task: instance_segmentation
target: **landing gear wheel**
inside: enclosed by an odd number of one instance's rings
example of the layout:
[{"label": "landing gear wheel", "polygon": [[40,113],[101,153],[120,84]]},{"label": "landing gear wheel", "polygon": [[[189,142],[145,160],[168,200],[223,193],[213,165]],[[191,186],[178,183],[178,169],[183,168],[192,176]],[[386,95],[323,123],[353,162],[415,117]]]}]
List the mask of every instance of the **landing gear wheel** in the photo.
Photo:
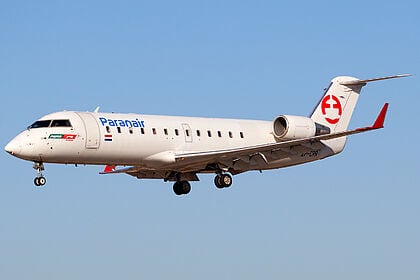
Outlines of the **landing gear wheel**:
[{"label": "landing gear wheel", "polygon": [[231,186],[232,184],[232,177],[228,174],[222,174],[221,177],[221,182],[223,187],[226,188]]},{"label": "landing gear wheel", "polygon": [[40,186],[44,186],[46,183],[46,178],[42,176],[38,178],[38,183],[39,181]]},{"label": "landing gear wheel", "polygon": [[181,181],[181,183],[183,194],[188,194],[191,190],[191,186],[189,182],[187,181]]},{"label": "landing gear wheel", "polygon": [[222,176],[220,175],[216,175],[214,179],[214,183],[216,187],[220,189],[223,188],[222,181]]},{"label": "landing gear wheel", "polygon": [[182,195],[182,190],[180,184],[180,182],[175,182],[173,186],[173,190],[176,195]]},{"label": "landing gear wheel", "polygon": [[191,186],[189,182],[187,181],[176,181],[173,186],[173,190],[176,195],[180,195],[187,194],[191,191]]},{"label": "landing gear wheel", "polygon": [[231,175],[227,174],[219,174],[215,176],[214,182],[217,188],[226,188],[231,186],[232,184],[232,179]]},{"label": "landing gear wheel", "polygon": [[46,183],[46,178],[42,176],[40,177],[36,177],[34,180],[35,187],[36,186],[44,186]]}]

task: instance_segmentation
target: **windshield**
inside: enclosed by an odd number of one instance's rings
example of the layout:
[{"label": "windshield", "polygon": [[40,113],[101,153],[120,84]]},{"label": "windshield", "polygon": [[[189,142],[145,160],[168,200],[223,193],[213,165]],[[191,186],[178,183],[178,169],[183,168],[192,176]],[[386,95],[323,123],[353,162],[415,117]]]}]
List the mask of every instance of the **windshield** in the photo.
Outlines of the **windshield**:
[{"label": "windshield", "polygon": [[53,120],[51,124],[51,127],[71,127],[71,123],[70,122],[68,119],[64,119],[60,120]]},{"label": "windshield", "polygon": [[49,126],[51,122],[51,120],[40,120],[33,123],[33,124],[28,127],[28,129],[37,128],[49,127]]},{"label": "windshield", "polygon": [[56,120],[40,120],[35,122],[27,128],[30,129],[37,128],[56,127],[70,127],[72,126],[70,120],[66,119],[60,119]]}]

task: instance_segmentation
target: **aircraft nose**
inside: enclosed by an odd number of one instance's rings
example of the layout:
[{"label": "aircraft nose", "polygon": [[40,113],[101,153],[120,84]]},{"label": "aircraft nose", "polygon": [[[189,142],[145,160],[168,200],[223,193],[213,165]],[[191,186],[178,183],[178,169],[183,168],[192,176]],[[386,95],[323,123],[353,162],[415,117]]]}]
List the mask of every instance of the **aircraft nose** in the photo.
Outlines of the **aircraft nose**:
[{"label": "aircraft nose", "polygon": [[21,151],[21,146],[16,140],[12,140],[4,147],[5,151],[12,155],[15,155],[20,153]]}]

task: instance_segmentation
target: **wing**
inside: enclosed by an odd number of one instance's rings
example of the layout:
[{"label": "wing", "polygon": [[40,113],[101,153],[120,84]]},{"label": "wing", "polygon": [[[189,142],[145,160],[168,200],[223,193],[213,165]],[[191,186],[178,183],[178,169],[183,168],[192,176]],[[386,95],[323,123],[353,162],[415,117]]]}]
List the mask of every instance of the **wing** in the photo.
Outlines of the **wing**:
[{"label": "wing", "polygon": [[246,158],[250,159],[255,156],[257,156],[267,163],[267,160],[265,154],[269,153],[273,153],[277,151],[284,151],[292,147],[299,146],[307,147],[319,143],[323,140],[329,140],[360,133],[383,128],[384,122],[388,107],[388,103],[386,103],[379,114],[373,125],[352,130],[324,135],[305,138],[274,143],[230,149],[200,152],[196,152],[177,154],[175,158],[177,162],[182,162],[190,166],[199,166],[206,163],[229,162],[234,162]]}]

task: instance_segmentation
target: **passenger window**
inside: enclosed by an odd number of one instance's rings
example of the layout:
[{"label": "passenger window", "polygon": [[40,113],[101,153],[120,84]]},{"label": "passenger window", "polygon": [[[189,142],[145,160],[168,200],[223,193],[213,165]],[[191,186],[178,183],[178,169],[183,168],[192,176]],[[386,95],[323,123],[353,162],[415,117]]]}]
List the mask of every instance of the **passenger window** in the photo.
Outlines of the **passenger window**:
[{"label": "passenger window", "polygon": [[185,130],[186,136],[190,137],[188,136],[190,136],[190,132],[187,128],[187,130]]},{"label": "passenger window", "polygon": [[221,131],[219,131],[217,132],[218,136],[218,137],[222,137]]},{"label": "passenger window", "polygon": [[240,138],[244,138],[244,136],[243,132],[240,132]]},{"label": "passenger window", "polygon": [[233,134],[230,130],[229,133],[228,133],[230,138],[233,138]]},{"label": "passenger window", "polygon": [[212,137],[211,132],[210,130],[207,131],[208,137]]},{"label": "passenger window", "polygon": [[152,128],[152,132],[155,136],[157,134],[156,129],[157,128]]},{"label": "passenger window", "polygon": [[141,134],[145,134],[145,131],[143,127],[140,129]]},{"label": "passenger window", "polygon": [[120,133],[121,133],[121,127],[117,127],[117,132]]},{"label": "passenger window", "polygon": [[51,120],[39,120],[41,121],[37,121],[28,127],[28,129],[35,128],[42,128],[49,127],[49,126],[51,122]]},{"label": "passenger window", "polygon": [[179,133],[178,129],[175,129],[175,135],[178,136],[179,134]]},{"label": "passenger window", "polygon": [[165,133],[163,134],[168,135],[168,131],[165,127],[164,132]]},{"label": "passenger window", "polygon": [[71,124],[69,120],[67,119],[63,119],[65,120],[53,120],[51,124],[51,127],[71,127]]},{"label": "passenger window", "polygon": [[109,133],[110,133],[110,127],[108,126],[106,126],[106,132]]},{"label": "passenger window", "polygon": [[200,130],[197,130],[196,133],[199,138],[201,135],[201,134]]},{"label": "passenger window", "polygon": [[129,129],[129,133],[132,134],[133,134],[133,128],[131,126]]}]

